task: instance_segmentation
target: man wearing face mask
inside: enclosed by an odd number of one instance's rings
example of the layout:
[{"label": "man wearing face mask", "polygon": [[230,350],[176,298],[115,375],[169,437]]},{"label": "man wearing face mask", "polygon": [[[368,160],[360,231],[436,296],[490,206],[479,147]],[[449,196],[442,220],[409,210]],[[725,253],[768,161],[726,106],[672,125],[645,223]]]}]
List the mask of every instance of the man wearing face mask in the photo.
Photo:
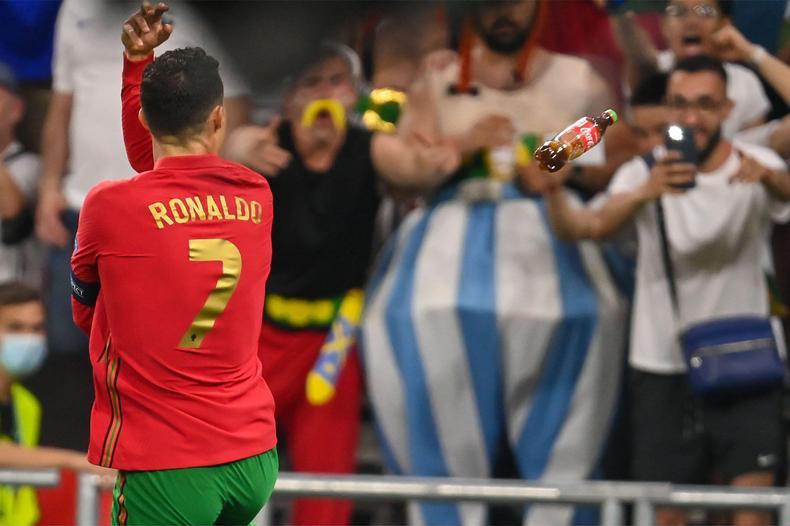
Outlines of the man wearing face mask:
[{"label": "man wearing face mask", "polygon": [[[0,283],[0,465],[15,468],[62,468],[79,470],[92,469],[84,453],[54,448],[37,448],[42,412],[39,401],[19,382],[36,372],[40,367],[47,353],[44,332],[44,311],[40,294],[35,289],[17,282]],[[14,488],[0,486],[0,526],[26,526],[36,524],[39,517],[35,489],[28,487]]]}]

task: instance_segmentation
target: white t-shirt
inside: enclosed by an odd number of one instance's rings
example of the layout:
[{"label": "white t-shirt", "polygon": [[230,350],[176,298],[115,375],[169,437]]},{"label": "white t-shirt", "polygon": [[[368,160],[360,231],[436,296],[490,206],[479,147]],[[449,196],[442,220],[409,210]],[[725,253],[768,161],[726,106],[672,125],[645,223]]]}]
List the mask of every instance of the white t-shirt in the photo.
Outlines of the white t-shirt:
[{"label": "white t-shirt", "polygon": [[[121,27],[125,19],[139,7],[139,3],[111,2],[100,0],[65,0],[60,9],[56,27],[53,66],[53,87],[56,92],[73,94],[70,128],[70,158],[63,191],[70,206],[78,210],[91,187],[104,180],[130,177],[134,173],[127,160],[122,140],[120,91],[121,87],[123,47],[120,40]],[[244,85],[233,73],[212,35],[186,4],[170,2],[171,10],[167,15],[173,20],[174,31],[168,41],[156,50],[157,55],[172,49],[190,46],[200,46],[220,62],[220,69],[227,98],[247,93]]]},{"label": "white t-shirt", "polygon": [[[32,234],[29,239],[11,246],[0,244],[0,282],[11,281],[23,281],[33,286],[40,286],[42,274],[42,260],[41,255],[42,247]],[[38,156],[28,152],[24,152],[21,144],[13,141],[0,155],[4,161],[10,176],[21,192],[30,203],[34,202],[37,183],[40,171],[40,162]]]},{"label": "white t-shirt", "polygon": [[[748,124],[766,115],[770,109],[770,103],[759,79],[755,73],[747,68],[737,64],[724,62],[724,67],[727,74],[727,94],[729,99],[733,101],[734,105],[731,113],[722,126],[722,134],[724,138],[731,139]],[[657,61],[658,68],[662,72],[669,72],[675,66],[675,57],[671,50],[664,50],[658,54]]]},{"label": "white t-shirt", "polygon": [[[658,373],[680,373],[686,370],[677,339],[678,332],[688,325],[716,317],[751,314],[764,316],[768,314],[768,299],[761,254],[772,221],[783,222],[790,220],[790,204],[776,201],[762,184],[729,183],[740,164],[739,155],[734,151],[717,171],[697,174],[695,188],[678,195],[666,195],[662,199],[680,307],[680,328],[674,320],[668,285],[663,265],[654,203],[646,204],[635,216],[638,244],[635,295],[631,326],[630,364],[637,369]],[[607,192],[613,194],[632,190],[644,183],[650,175],[644,159],[636,158],[625,164],[615,174]],[[764,165],[776,169],[786,169],[785,162],[769,149],[737,142],[735,146]]]}]

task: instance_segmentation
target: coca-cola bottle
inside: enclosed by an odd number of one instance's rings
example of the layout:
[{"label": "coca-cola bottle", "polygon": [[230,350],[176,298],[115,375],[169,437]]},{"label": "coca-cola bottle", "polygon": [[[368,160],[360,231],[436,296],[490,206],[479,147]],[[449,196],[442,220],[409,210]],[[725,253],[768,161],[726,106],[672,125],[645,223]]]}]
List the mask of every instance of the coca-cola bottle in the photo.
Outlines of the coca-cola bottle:
[{"label": "coca-cola bottle", "polygon": [[586,116],[580,119],[559,133],[555,137],[541,145],[535,152],[535,157],[541,168],[550,172],[555,172],[561,168],[568,162],[578,157],[598,144],[607,128],[618,120],[618,116],[614,110],[608,109],[599,116],[595,117]]}]

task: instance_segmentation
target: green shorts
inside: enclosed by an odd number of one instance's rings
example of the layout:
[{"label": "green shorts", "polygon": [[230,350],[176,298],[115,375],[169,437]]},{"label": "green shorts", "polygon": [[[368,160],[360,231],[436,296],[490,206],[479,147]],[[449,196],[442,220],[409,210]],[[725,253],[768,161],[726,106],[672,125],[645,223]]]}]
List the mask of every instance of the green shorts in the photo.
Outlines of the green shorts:
[{"label": "green shorts", "polygon": [[127,525],[247,525],[251,522],[269,498],[274,486],[279,468],[277,452],[274,448],[265,453],[230,463],[213,466],[152,471],[119,471],[113,493],[112,526]]}]

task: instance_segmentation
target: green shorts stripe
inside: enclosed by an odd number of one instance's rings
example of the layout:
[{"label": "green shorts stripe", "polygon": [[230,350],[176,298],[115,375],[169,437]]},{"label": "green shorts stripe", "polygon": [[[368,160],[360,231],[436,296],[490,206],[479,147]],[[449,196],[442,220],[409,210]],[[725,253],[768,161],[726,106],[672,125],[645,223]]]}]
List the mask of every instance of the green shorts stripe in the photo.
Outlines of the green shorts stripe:
[{"label": "green shorts stripe", "polygon": [[112,526],[159,525],[248,525],[268,500],[274,487],[279,467],[277,452],[275,448],[264,453],[230,463],[214,466],[154,471],[119,471],[113,495]]}]

